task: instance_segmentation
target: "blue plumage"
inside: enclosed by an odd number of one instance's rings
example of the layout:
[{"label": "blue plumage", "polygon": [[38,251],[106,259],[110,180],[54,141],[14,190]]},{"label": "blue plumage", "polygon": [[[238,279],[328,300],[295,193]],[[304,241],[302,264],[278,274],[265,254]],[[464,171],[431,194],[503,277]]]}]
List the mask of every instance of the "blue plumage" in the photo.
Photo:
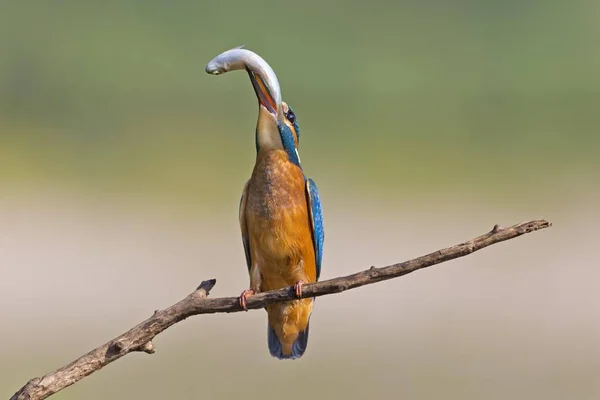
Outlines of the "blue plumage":
[{"label": "blue plumage", "polygon": [[324,233],[324,227],[321,203],[318,189],[314,181],[310,177],[306,181],[306,189],[311,221],[311,227],[316,260],[316,270],[317,282],[320,276],[322,256],[323,255]]},{"label": "blue plumage", "polygon": [[281,344],[275,332],[272,327],[268,324],[268,345],[270,353],[273,357],[280,359],[296,359],[301,357],[305,352],[307,347],[309,332],[309,323],[304,331],[299,332],[298,337],[294,343],[292,347],[292,351],[290,355],[286,355],[283,353]]},{"label": "blue plumage", "polygon": [[301,168],[293,133],[289,127],[283,122],[279,122],[278,126],[282,142],[284,149],[286,152],[290,161],[294,164]]}]

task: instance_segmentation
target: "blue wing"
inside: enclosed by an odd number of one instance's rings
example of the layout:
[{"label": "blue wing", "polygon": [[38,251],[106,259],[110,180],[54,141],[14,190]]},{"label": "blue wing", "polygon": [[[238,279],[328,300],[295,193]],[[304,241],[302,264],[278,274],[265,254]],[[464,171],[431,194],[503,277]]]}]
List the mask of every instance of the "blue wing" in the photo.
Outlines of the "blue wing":
[{"label": "blue wing", "polygon": [[248,232],[246,222],[246,204],[248,188],[249,181],[247,181],[244,188],[240,201],[239,210],[239,219],[243,243],[248,270],[250,273],[251,265],[252,265],[250,251],[250,246]]},{"label": "blue wing", "polygon": [[308,206],[311,225],[312,235],[316,259],[316,272],[317,280],[319,279],[321,270],[321,264],[323,252],[324,236],[324,228],[322,210],[320,198],[317,187],[312,179],[308,178],[306,181],[306,190],[308,202]]}]

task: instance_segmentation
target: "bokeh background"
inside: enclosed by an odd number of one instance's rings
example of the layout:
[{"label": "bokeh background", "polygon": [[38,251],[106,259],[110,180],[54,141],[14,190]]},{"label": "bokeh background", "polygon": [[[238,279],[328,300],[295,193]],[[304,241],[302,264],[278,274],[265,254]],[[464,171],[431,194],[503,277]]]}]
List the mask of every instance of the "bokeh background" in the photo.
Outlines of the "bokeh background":
[{"label": "bokeh background", "polygon": [[407,398],[412,399],[597,399],[600,394],[599,193],[600,161],[600,3],[587,1],[341,1],[255,2],[165,1],[65,2],[0,2],[0,396],[6,399],[29,379],[59,367],[184,297],[203,279],[218,278],[212,296],[237,296],[248,283],[237,217],[238,198],[253,166],[256,100],[245,73],[207,76],[203,66],[220,52],[243,43],[267,59],[280,77],[284,99],[295,108],[302,131],[300,151],[306,173],[318,182],[325,211],[326,235],[323,275],[325,279],[407,259],[477,236],[493,227],[542,217],[554,222],[554,227],[400,279],[318,299],[312,319],[308,351],[300,361],[282,362],[270,358],[266,344],[266,314],[262,311],[191,318],[155,338],[156,355],[132,354],[53,397],[57,399],[197,399]]}]

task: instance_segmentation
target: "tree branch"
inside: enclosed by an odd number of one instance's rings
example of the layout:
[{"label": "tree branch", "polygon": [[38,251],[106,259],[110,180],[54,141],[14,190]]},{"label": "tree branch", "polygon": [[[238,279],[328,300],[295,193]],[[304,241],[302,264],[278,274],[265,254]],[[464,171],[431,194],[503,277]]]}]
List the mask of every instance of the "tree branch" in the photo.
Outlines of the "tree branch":
[{"label": "tree branch", "polygon": [[[207,299],[208,294],[217,281],[213,279],[202,282],[195,291],[179,302],[169,308],[155,311],[153,316],[142,322],[123,334],[82,356],[71,363],[41,377],[32,379],[10,398],[13,400],[39,400],[44,399],[76,382],[131,352],[142,351],[151,354],[155,351],[151,340],[157,335],[173,325],[193,315],[242,311],[237,297]],[[485,247],[541,229],[549,228],[552,224],[544,220],[536,220],[522,223],[504,229],[497,225],[488,233],[463,243],[447,248],[404,262],[380,268],[371,267],[370,269],[344,277],[340,277],[303,286],[303,298],[327,295],[402,276],[420,269],[468,255]],[[247,309],[264,308],[267,304],[296,299],[294,289],[290,287],[250,296],[247,301]]]}]

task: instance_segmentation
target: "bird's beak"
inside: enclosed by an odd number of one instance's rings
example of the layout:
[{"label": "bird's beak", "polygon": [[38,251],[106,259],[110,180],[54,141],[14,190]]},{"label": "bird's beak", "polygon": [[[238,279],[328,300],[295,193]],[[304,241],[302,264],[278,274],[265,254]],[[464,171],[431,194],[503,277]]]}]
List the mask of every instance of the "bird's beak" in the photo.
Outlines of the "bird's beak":
[{"label": "bird's beak", "polygon": [[277,99],[282,97],[275,92],[280,89],[276,88],[270,88],[259,74],[249,69],[247,69],[250,79],[259,102],[259,105],[263,107],[272,115],[277,118],[282,115],[281,108],[282,110],[281,104],[277,104]]}]

